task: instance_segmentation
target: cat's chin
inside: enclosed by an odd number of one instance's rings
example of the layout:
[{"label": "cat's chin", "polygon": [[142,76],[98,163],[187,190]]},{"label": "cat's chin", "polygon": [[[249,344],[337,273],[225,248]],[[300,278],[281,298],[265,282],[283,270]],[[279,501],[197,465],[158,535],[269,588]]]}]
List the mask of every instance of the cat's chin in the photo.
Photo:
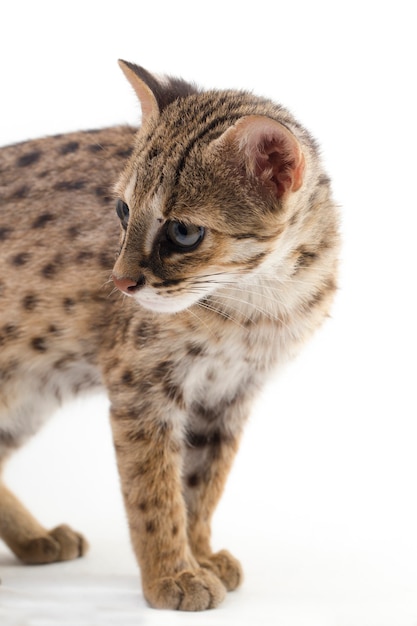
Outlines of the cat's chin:
[{"label": "cat's chin", "polygon": [[190,298],[175,298],[149,297],[133,296],[137,304],[146,310],[158,313],[172,314],[180,312],[187,309],[195,303],[195,300]]}]

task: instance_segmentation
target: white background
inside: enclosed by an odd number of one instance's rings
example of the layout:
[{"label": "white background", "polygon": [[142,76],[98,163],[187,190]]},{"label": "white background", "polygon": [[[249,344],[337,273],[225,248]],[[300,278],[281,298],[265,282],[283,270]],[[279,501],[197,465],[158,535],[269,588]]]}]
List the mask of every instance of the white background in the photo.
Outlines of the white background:
[{"label": "white background", "polygon": [[416,20],[412,1],[311,2],[304,1],[223,2],[134,1],[58,2],[16,0],[2,4],[0,31],[0,144],[5,144],[45,134],[139,120],[139,107],[115,60],[121,56],[154,71],[179,75],[205,86],[248,88],[286,104],[318,139],[342,209],[344,241],[340,289],[331,319],[292,365],[273,379],[256,406],[215,521],[214,546],[230,548],[242,561],[247,575],[244,586],[215,611],[194,615],[153,611],[144,604],[127,534],[106,413],[106,399],[99,398],[72,405],[62,412],[8,465],[7,481],[46,526],[69,522],[87,535],[92,545],[87,557],[76,562],[33,568],[24,567],[0,544],[0,622],[9,626],[88,626],[146,624],[324,626],[417,626],[417,544],[416,269]]}]

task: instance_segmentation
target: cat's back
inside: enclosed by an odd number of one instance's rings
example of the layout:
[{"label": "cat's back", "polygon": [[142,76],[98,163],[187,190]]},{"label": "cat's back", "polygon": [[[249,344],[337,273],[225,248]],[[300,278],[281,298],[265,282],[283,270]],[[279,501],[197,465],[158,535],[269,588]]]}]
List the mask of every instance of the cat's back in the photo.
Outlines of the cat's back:
[{"label": "cat's back", "polygon": [[112,187],[130,153],[135,130],[127,127],[115,127],[97,131],[79,132],[20,143],[0,149],[0,262],[2,269],[0,280],[0,320],[5,323],[0,328],[12,318],[19,318],[24,311],[35,313],[37,300],[41,299],[50,307],[56,305],[61,295],[60,303],[70,305],[71,290],[87,289],[94,277],[102,283],[110,275],[118,245],[119,229],[113,203]]},{"label": "cat's back", "polygon": [[[29,254],[37,256],[36,249],[43,247],[44,233],[52,248],[60,239],[62,244],[78,245],[80,237],[87,235],[99,227],[103,230],[110,228],[118,235],[117,222],[110,208],[112,201],[112,187],[131,151],[135,130],[128,127],[114,127],[95,131],[84,131],[32,140],[0,148],[0,253],[2,261],[12,267],[23,267],[29,263]],[[26,245],[26,256],[14,257],[11,252]],[[52,234],[56,238],[51,241]]]},{"label": "cat's back", "polygon": [[110,307],[115,298],[108,298],[113,286],[108,283],[119,243],[119,224],[115,215],[112,188],[131,150],[135,130],[127,127],[115,127],[97,131],[79,132],[21,143],[0,149],[0,318],[0,423],[3,407],[9,415],[13,406],[21,413],[26,411],[16,399],[24,388],[26,397],[34,399],[30,384],[42,390],[42,383],[52,385],[57,399],[65,391],[61,379],[74,390],[96,375],[87,363],[94,360],[92,335],[99,336],[100,313]]}]

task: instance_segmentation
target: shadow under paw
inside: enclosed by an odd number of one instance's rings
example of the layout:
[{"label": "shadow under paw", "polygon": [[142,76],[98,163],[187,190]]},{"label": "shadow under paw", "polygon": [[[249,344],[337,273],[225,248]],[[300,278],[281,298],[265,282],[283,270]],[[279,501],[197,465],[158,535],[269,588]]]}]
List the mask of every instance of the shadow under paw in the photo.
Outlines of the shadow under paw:
[{"label": "shadow under paw", "polygon": [[44,564],[75,559],[84,555],[88,548],[88,543],[82,535],[74,531],[68,525],[60,525],[42,536],[31,540],[20,546],[17,555],[25,564]]}]

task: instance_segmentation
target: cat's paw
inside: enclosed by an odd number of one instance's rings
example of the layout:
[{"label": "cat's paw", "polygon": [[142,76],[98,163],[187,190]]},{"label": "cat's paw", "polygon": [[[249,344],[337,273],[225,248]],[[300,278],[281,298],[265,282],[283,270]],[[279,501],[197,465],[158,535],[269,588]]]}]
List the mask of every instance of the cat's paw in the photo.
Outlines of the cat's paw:
[{"label": "cat's paw", "polygon": [[215,608],[222,602],[226,594],[226,590],[224,586],[221,582],[212,572],[205,569],[184,571],[172,577],[165,577],[146,587],[145,592],[145,596],[150,605],[155,608],[164,609],[170,609],[186,611],[200,611]]},{"label": "cat's paw", "polygon": [[85,554],[88,548],[88,543],[82,535],[74,531],[68,525],[60,525],[42,536],[32,539],[19,547],[18,554],[19,558],[24,562],[28,564],[44,564],[75,559]]},{"label": "cat's paw", "polygon": [[209,569],[221,580],[227,591],[232,591],[239,587],[243,580],[243,571],[240,562],[227,551],[223,550],[214,554],[206,559],[198,561],[201,567]]}]

